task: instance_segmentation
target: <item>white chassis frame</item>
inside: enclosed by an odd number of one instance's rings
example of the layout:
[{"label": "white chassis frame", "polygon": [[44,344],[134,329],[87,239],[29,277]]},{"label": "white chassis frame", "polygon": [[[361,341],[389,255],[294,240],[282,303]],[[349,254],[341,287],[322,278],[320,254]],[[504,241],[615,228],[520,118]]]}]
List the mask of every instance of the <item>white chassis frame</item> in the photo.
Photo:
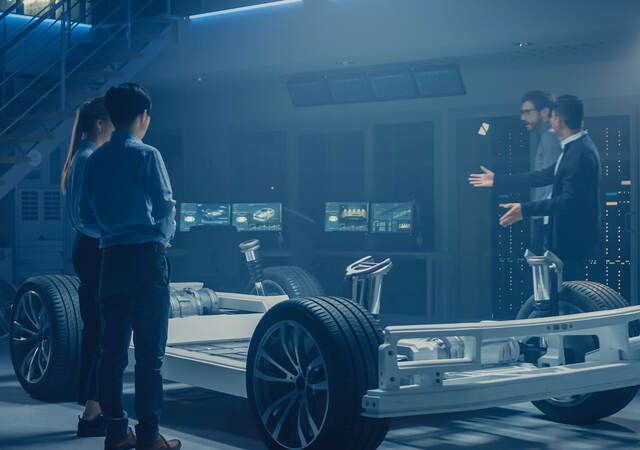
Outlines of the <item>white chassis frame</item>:
[{"label": "white chassis frame", "polygon": [[[363,415],[371,417],[394,417],[479,409],[526,401],[532,401],[640,385],[640,337],[628,338],[628,323],[640,318],[640,305],[619,309],[564,316],[510,321],[387,327],[384,331],[385,342],[379,347],[379,387],[368,391],[362,399]],[[249,341],[263,315],[270,307],[289,298],[285,296],[266,297],[216,292],[223,308],[255,312],[247,314],[224,314],[170,319],[166,354],[163,370],[165,378],[191,385],[246,398],[246,362],[186,349],[179,346],[213,344],[234,341]],[[517,363],[484,367],[481,360],[482,341],[494,339],[543,335],[548,345],[547,355],[541,359],[546,367]],[[415,339],[461,335],[465,344],[464,358],[414,361],[398,361],[398,340]],[[562,335],[596,335],[599,340],[599,349],[586,355],[586,363],[563,365]]]},{"label": "white chassis frame", "polygon": [[[163,367],[163,376],[167,379],[240,397],[247,398],[245,380],[246,362],[184,349],[176,346],[222,343],[232,341],[250,340],[259,321],[267,310],[278,303],[289,299],[287,295],[273,296],[260,296],[244,294],[216,292],[221,309],[249,312],[248,314],[221,314],[205,316],[194,316],[182,318],[173,318],[169,320],[167,345]],[[171,286],[177,289],[191,288],[202,289],[203,283],[172,283]],[[130,360],[133,361],[133,340],[131,344]]]}]

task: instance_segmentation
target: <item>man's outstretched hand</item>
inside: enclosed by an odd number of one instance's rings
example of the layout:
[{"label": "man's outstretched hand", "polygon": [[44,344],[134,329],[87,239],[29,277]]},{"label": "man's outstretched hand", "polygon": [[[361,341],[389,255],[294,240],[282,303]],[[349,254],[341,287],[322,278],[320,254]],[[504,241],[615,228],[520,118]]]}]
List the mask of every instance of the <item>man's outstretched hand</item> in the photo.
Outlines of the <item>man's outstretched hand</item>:
[{"label": "man's outstretched hand", "polygon": [[511,203],[507,204],[500,204],[499,206],[503,208],[508,208],[508,211],[501,217],[499,222],[502,227],[507,227],[513,224],[522,220],[523,218],[522,212],[522,208],[520,203]]},{"label": "man's outstretched hand", "polygon": [[493,187],[494,179],[494,172],[491,171],[483,166],[479,166],[484,173],[478,174],[469,174],[469,183],[475,187]]}]

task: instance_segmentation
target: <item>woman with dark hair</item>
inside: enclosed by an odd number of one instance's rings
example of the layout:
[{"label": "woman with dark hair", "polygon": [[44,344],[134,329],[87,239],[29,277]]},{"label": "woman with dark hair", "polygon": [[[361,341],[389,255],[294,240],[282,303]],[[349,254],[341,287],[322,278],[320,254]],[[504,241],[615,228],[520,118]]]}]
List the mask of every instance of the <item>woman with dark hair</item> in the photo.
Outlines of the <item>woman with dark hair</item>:
[{"label": "woman with dark hair", "polygon": [[99,97],[82,105],[77,111],[67,158],[61,178],[61,189],[66,198],[66,206],[71,223],[77,233],[72,256],[74,268],[80,280],[80,286],[78,290],[81,315],[83,322],[78,402],[85,405],[83,416],[79,418],[77,433],[78,437],[104,436],[106,423],[102,415],[97,393],[97,373],[96,366],[99,349],[99,322],[97,300],[100,263],[99,234],[81,225],[80,210],[79,206],[86,162],[95,149],[110,140],[114,127],[105,108],[104,97]]}]

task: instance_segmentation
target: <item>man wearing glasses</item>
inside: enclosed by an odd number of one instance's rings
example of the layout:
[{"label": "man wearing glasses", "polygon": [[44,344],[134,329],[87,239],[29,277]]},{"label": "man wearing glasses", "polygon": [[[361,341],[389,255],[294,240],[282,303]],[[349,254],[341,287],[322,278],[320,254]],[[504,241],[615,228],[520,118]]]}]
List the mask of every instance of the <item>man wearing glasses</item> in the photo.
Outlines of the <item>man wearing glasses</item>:
[{"label": "man wearing glasses", "polygon": [[[551,93],[540,91],[529,91],[523,96],[521,110],[521,119],[529,132],[529,145],[531,156],[531,166],[534,171],[541,170],[548,167],[556,162],[561,152],[560,140],[551,127],[550,121],[552,108],[555,100]],[[545,234],[545,228],[549,222],[548,216],[533,216],[530,222],[530,249],[537,254],[542,254],[546,248],[544,240]],[[546,186],[531,189],[531,201],[537,201],[550,198],[552,191],[552,186]]]},{"label": "man wearing glasses", "polygon": [[[560,139],[550,125],[551,112],[555,99],[551,93],[540,91],[529,91],[523,96],[521,110],[521,119],[529,132],[529,145],[531,156],[530,166],[532,171],[545,169],[556,162],[561,152]],[[546,216],[531,216],[530,241],[529,247],[535,254],[541,254],[548,248],[545,244],[545,229],[550,219]],[[538,201],[550,198],[552,193],[552,185],[531,189],[531,201]],[[481,170],[486,174],[493,173],[481,165]]]}]

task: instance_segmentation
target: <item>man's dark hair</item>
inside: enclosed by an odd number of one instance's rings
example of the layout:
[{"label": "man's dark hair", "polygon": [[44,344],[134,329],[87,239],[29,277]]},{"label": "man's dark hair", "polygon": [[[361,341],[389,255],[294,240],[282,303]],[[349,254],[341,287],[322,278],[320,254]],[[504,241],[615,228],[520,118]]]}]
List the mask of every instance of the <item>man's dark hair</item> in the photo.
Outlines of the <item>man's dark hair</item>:
[{"label": "man's dark hair", "polygon": [[558,116],[562,117],[566,126],[572,130],[581,130],[584,114],[584,108],[582,100],[573,95],[563,95],[558,97],[553,108]]},{"label": "man's dark hair", "polygon": [[522,103],[528,101],[532,103],[537,111],[541,111],[545,108],[549,108],[550,113],[552,109],[555,101],[553,94],[544,91],[534,90],[535,91],[530,91],[525,94],[522,99]]},{"label": "man's dark hair", "polygon": [[116,87],[109,88],[105,96],[105,105],[112,122],[116,128],[122,129],[131,126],[135,119],[146,110],[150,114],[151,106],[151,100],[149,95],[143,87],[134,83],[123,83]]}]

